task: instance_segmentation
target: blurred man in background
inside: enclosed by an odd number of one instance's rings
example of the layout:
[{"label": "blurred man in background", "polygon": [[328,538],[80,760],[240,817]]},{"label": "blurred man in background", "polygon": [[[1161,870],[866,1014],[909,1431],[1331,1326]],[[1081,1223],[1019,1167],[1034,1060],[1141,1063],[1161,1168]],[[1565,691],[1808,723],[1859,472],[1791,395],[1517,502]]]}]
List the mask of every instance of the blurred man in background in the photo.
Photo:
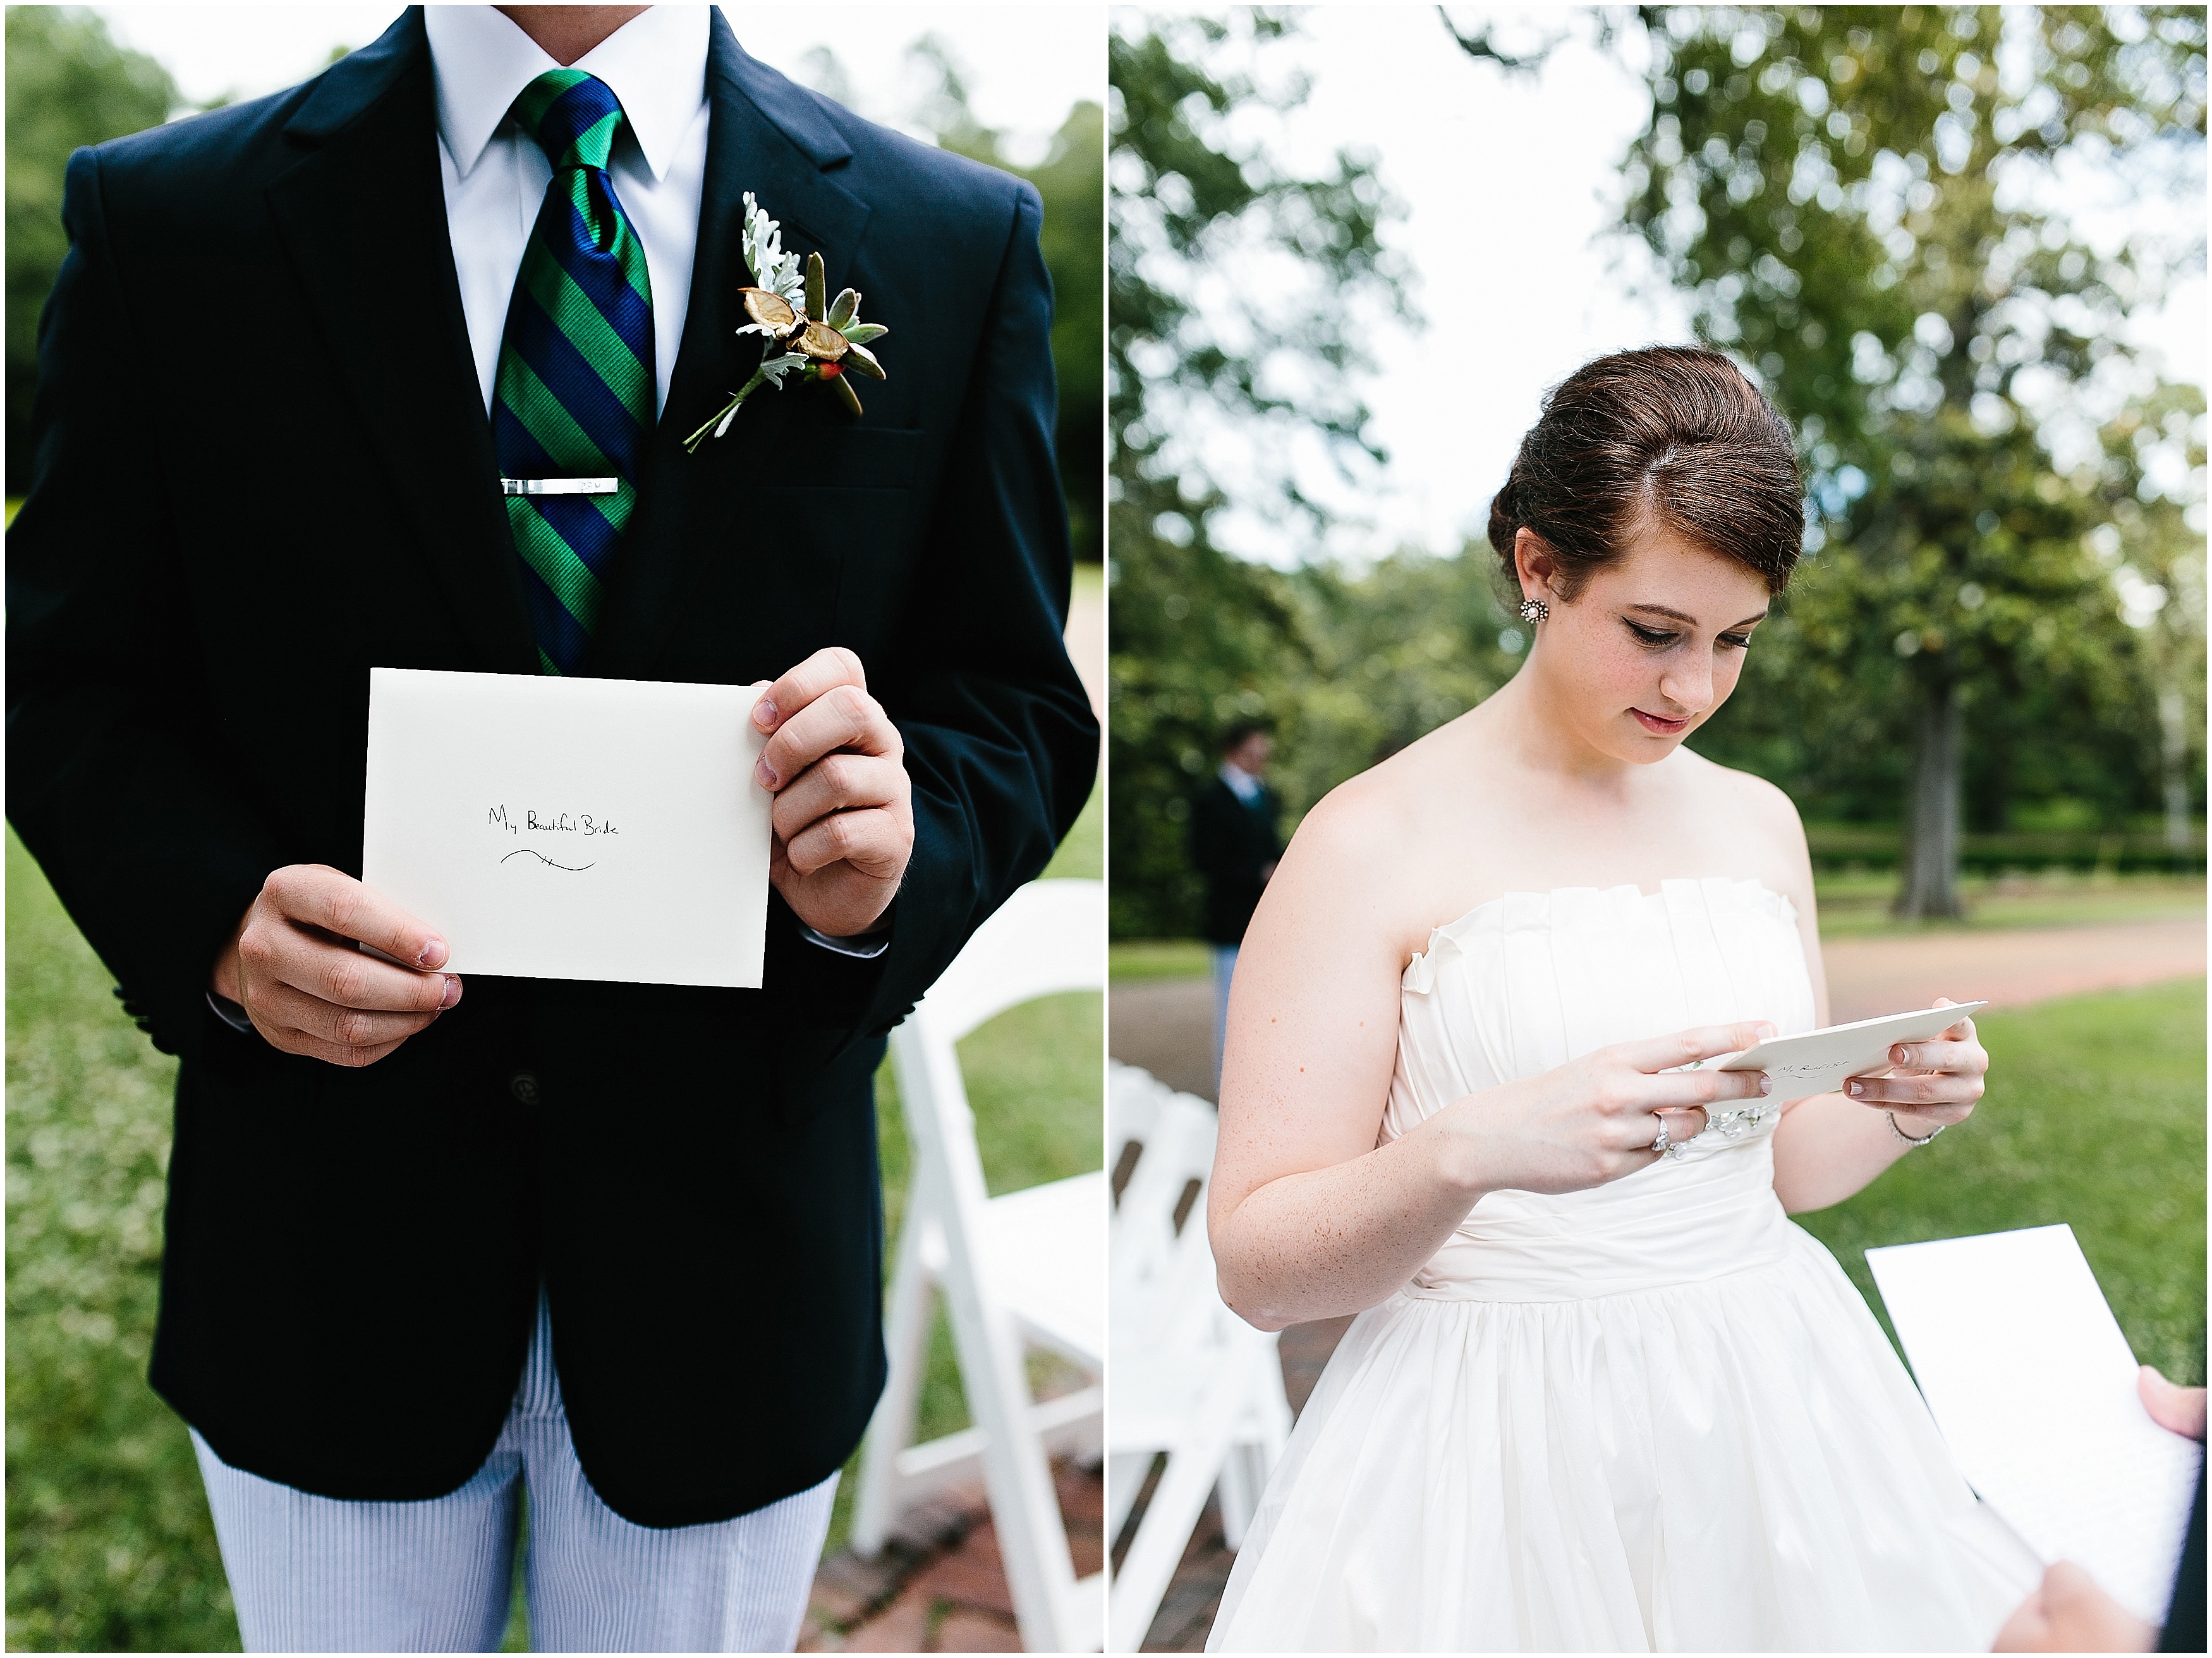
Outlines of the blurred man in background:
[{"label": "blurred man in background", "polygon": [[1224,739],[1218,774],[1194,802],[1191,825],[1192,862],[1207,883],[1204,936],[1212,945],[1216,995],[1212,1062],[1218,1090],[1227,1005],[1238,949],[1266,884],[1273,873],[1283,850],[1278,830],[1279,802],[1263,780],[1273,756],[1273,738],[1261,726],[1243,724],[1231,727]]}]

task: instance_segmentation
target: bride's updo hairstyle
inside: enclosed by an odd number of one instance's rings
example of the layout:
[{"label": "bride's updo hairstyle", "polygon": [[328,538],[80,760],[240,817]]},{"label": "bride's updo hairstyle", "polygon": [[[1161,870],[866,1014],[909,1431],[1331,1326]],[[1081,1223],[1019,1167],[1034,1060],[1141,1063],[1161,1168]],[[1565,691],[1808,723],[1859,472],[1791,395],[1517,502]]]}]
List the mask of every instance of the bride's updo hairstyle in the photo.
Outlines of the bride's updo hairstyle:
[{"label": "bride's updo hairstyle", "polygon": [[1722,354],[1697,347],[1654,347],[1619,353],[1589,362],[1547,395],[1540,420],[1523,440],[1507,482],[1491,506],[1488,537],[1510,579],[1517,530],[1526,526],[1546,544],[1559,564],[1560,597],[1571,601],[1594,568],[1620,556],[1630,534],[1650,515],[1680,536],[1760,575],[1772,593],[1784,590],[1802,547],[1802,493],[1790,430],[1763,394]]}]

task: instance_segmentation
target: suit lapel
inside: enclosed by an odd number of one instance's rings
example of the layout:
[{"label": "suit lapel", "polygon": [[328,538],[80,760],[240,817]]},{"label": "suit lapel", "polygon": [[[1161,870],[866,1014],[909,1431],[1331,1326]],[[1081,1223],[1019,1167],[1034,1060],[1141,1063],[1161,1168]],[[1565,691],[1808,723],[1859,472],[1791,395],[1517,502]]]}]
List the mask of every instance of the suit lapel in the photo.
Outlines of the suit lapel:
[{"label": "suit lapel", "polygon": [[313,146],[305,158],[268,187],[268,201],[350,396],[410,523],[433,579],[454,611],[483,670],[517,673],[538,671],[536,647],[496,481],[497,469],[460,303],[438,166],[434,78],[420,9],[410,9],[381,39],[331,69],[288,125],[288,135]]},{"label": "suit lapel", "polygon": [[750,190],[765,212],[781,222],[783,246],[799,253],[821,252],[833,295],[851,267],[871,214],[867,205],[824,173],[850,158],[850,149],[809,95],[743,52],[718,7],[712,21],[707,78],[711,115],[698,239],[683,337],[635,515],[629,527],[586,671],[606,677],[653,677],[655,621],[675,602],[686,564],[697,558],[769,556],[767,536],[735,548],[726,530],[744,492],[771,480],[780,437],[795,398],[823,394],[822,388],[761,389],[748,399],[728,433],[687,455],[682,441],[743,385],[760,357],[760,337],[735,335],[745,323],[738,289],[753,283],[742,253],[743,196]]}]

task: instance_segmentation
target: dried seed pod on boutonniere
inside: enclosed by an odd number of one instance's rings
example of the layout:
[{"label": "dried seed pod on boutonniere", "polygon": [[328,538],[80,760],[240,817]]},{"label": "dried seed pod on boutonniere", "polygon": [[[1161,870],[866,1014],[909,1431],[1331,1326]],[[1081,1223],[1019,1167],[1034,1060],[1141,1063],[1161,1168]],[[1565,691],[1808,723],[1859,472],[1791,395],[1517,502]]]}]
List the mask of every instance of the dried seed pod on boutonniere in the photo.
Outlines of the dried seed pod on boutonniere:
[{"label": "dried seed pod on boutonniere", "polygon": [[808,253],[804,263],[781,249],[779,222],[765,214],[749,191],[744,196],[745,259],[756,284],[739,289],[750,323],[736,333],[763,335],[769,343],[752,375],[724,407],[684,440],[689,453],[708,438],[722,436],[749,396],[764,384],[780,390],[787,377],[820,382],[834,388],[854,416],[863,412],[860,399],[850,381],[855,372],[881,380],[888,377],[869,346],[889,332],[885,326],[860,320],[860,294],[848,288],[828,301],[824,266],[819,252]]}]

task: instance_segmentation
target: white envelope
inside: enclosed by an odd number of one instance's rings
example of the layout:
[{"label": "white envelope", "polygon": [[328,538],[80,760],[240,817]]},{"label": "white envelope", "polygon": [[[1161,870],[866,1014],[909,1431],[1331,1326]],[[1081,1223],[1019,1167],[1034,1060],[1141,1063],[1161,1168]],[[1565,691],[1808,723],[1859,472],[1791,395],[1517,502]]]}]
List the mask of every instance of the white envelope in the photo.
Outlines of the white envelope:
[{"label": "white envelope", "polygon": [[751,687],[376,668],[372,670],[363,858],[363,882],[439,931],[450,947],[449,968],[459,974],[750,987],[761,985],[773,799],[752,778],[764,739],[750,718],[759,692]]},{"label": "white envelope", "polygon": [[2156,1424],[2139,1399],[2136,1361],[2069,1225],[2059,1224],[1866,1250],[1866,1258],[1929,1407],[1967,1480],[2045,1563],[2072,1559],[2138,1617],[2155,1624],[2165,1619],[2191,1508],[2203,1447]]},{"label": "white envelope", "polygon": [[1891,1068],[1887,1050],[1893,1045],[1928,1040],[1988,1005],[1986,1001],[1974,1001],[1942,1009],[1923,1010],[1882,1017],[1768,1040],[1740,1053],[1721,1055],[1682,1068],[1765,1072],[1773,1081],[1771,1097],[1779,1102],[1834,1090],[1849,1077],[1882,1074]]}]

